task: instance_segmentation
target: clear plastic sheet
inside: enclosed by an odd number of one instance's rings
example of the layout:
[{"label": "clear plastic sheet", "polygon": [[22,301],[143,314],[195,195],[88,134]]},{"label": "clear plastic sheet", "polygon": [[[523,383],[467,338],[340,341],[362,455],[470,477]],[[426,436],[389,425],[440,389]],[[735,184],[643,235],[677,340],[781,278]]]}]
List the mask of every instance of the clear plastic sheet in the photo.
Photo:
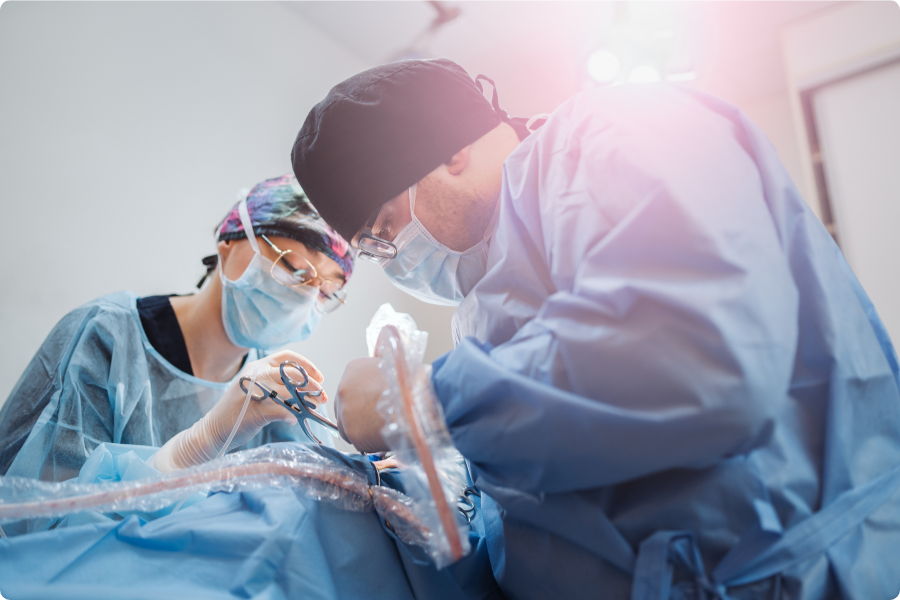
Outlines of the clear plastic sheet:
[{"label": "clear plastic sheet", "polygon": [[393,325],[400,332],[402,341],[407,353],[415,360],[421,363],[424,359],[424,355],[428,339],[428,333],[419,330],[414,319],[408,313],[398,313],[389,302],[381,305],[372,318],[366,330],[366,339],[369,356],[375,356],[378,338],[384,326]]},{"label": "clear plastic sheet", "polygon": [[420,508],[410,497],[391,488],[372,486],[372,497],[375,509],[395,534],[406,543],[420,546],[427,551],[430,546],[434,545],[432,532],[424,526]]},{"label": "clear plastic sheet", "polygon": [[[382,358],[380,365],[389,386],[376,406],[385,423],[381,432],[385,442],[404,466],[399,475],[411,502],[404,505],[428,533],[420,542],[438,568],[451,564],[470,552],[467,526],[456,510],[458,500],[466,485],[459,454],[453,444],[445,423],[443,412],[432,387],[430,366],[421,363],[425,348],[406,349],[405,343],[410,337],[391,324],[383,325],[377,341],[376,355]],[[404,529],[404,534],[416,537],[417,533]]]},{"label": "clear plastic sheet", "polygon": [[372,496],[365,478],[348,467],[300,446],[280,447],[262,447],[232,454],[198,466],[153,477],[131,481],[88,484],[71,481],[56,483],[18,477],[0,477],[0,523],[27,518],[60,517],[85,510],[104,512],[153,512],[171,505],[195,492],[233,492],[270,487],[293,488],[306,497],[335,504],[343,509],[360,512],[373,510]]},{"label": "clear plastic sheet", "polygon": [[342,464],[300,445],[266,446],[227,455],[199,466],[139,480],[93,484],[79,483],[74,480],[58,483],[19,477],[0,477],[0,523],[37,518],[57,518],[87,510],[107,513],[154,512],[174,504],[196,492],[231,492],[270,488],[291,488],[305,497],[331,503],[343,509],[358,512],[377,511],[402,542],[420,546],[430,553],[437,537],[429,527],[429,507],[394,489],[369,485],[365,476]]}]

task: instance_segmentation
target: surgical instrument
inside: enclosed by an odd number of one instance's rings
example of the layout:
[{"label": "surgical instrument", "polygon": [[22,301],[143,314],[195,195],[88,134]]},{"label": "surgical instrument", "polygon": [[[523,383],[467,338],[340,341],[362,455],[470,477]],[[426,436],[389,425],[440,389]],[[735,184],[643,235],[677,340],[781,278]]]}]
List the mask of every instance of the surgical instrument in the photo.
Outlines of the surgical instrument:
[{"label": "surgical instrument", "polygon": [[[321,388],[317,390],[309,391],[304,390],[312,381],[303,367],[294,361],[286,360],[280,364],[279,370],[283,384],[289,391],[293,399],[282,399],[275,390],[270,389],[258,381],[252,383],[264,393],[259,395],[254,394],[250,397],[257,402],[269,398],[288,409],[292,411],[306,434],[313,440],[319,444],[323,443],[312,431],[307,420],[310,419],[334,432],[338,431],[337,425],[329,419],[315,410],[315,404],[307,400],[307,396],[318,398],[324,393]],[[240,382],[241,391],[248,392],[247,383],[252,381],[252,377],[241,377]],[[285,371],[286,367],[295,371],[301,376],[300,380],[291,377],[291,373]]]}]

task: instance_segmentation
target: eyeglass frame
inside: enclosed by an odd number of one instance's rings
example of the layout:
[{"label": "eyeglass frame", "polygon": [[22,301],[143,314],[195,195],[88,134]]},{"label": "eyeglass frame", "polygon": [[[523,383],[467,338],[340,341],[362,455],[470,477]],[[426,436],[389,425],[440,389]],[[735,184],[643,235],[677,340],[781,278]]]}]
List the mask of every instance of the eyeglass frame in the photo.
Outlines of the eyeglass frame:
[{"label": "eyeglass frame", "polygon": [[[391,260],[397,257],[398,251],[396,245],[389,241],[374,235],[372,229],[381,210],[381,205],[373,211],[368,219],[365,227],[357,239],[358,256],[374,262],[379,262],[384,259]],[[360,246],[360,242],[365,239],[369,239],[392,248],[392,255],[388,256],[381,256],[363,250]]]},{"label": "eyeglass frame", "polygon": [[[310,282],[317,280],[330,283],[336,287],[336,292],[343,291],[343,285],[338,286],[337,283],[324,277],[319,276],[318,271],[314,265],[307,259],[301,255],[293,252],[292,250],[282,250],[276,246],[266,235],[262,234],[260,236],[274,251],[278,253],[278,257],[273,261],[269,273],[278,283],[287,287],[296,287],[302,285],[310,286]],[[290,269],[291,274],[295,273],[300,269],[295,269],[293,265],[284,258],[288,254],[294,254],[303,260],[312,269],[312,275],[308,281],[304,281],[294,285],[287,284],[280,281],[274,274],[274,270],[278,265],[279,260],[283,261],[286,266]],[[346,305],[346,299],[333,294],[328,294],[323,292],[320,285],[311,287],[316,287],[323,296],[330,300],[333,298],[339,301],[341,305]]]}]

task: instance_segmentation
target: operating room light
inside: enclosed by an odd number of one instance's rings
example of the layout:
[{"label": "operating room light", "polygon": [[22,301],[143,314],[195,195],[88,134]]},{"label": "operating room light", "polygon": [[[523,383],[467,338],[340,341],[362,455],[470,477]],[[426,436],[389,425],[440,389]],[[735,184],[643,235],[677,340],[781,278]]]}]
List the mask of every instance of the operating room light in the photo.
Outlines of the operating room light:
[{"label": "operating room light", "polygon": [[620,62],[617,56],[613,52],[606,50],[599,50],[590,55],[587,64],[588,74],[596,81],[602,83],[608,83],[613,81],[619,73],[620,67]]},{"label": "operating room light", "polygon": [[630,83],[648,83],[660,81],[661,79],[660,73],[653,67],[649,65],[639,65],[632,70],[629,74],[627,80]]}]

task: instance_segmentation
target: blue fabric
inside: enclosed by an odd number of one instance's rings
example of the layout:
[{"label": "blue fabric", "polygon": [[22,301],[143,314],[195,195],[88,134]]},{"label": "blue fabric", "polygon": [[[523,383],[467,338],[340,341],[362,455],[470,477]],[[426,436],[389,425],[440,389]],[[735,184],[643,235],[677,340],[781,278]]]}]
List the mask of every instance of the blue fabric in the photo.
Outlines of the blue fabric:
[{"label": "blue fabric", "polygon": [[[87,524],[0,540],[0,594],[17,599],[53,597],[75,599],[246,598],[271,600],[293,598],[340,599],[365,598],[399,600],[417,598],[457,600],[470,599],[503,600],[491,573],[479,518],[474,519],[470,534],[473,552],[458,563],[440,571],[420,559],[415,549],[402,546],[385,528],[375,512],[357,513],[301,497],[291,490],[271,488],[256,491],[214,494],[206,498],[194,498],[173,515],[170,507],[153,515],[130,515],[124,520]],[[79,481],[88,482],[130,479],[156,472],[144,462],[155,452],[154,448],[108,445],[99,447],[81,470]],[[374,484],[374,468],[364,456],[348,456],[313,444],[313,449],[360,472]],[[384,480],[398,484],[389,472]]]},{"label": "blue fabric", "polygon": [[[92,451],[103,442],[160,446],[177,433],[191,426],[212,408],[230,384],[202,380],[176,369],[152,347],[143,330],[133,293],[118,292],[100,298],[70,312],[55,326],[20,378],[0,412],[0,473],[60,482],[75,477]],[[271,441],[308,440],[300,427],[277,423],[267,427],[244,447],[253,447]],[[255,360],[260,354],[252,349],[246,359]]]},{"label": "blue fabric", "polygon": [[710,96],[662,84],[616,87],[579,94],[561,107],[505,161],[499,221],[489,251],[487,272],[453,317],[456,348],[434,364],[433,380],[456,446],[471,461],[476,482],[484,494],[486,536],[494,573],[509,598],[727,598],[893,598],[900,589],[900,493],[900,384],[896,354],[875,310],[826,230],[803,201],[765,136],[739,110]]}]

